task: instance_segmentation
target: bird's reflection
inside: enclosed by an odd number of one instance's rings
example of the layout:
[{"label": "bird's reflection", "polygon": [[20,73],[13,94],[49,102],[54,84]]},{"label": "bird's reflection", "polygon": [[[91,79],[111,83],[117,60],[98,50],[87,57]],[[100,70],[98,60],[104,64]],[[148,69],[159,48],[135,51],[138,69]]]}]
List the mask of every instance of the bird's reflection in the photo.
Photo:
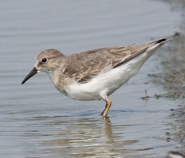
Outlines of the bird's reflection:
[{"label": "bird's reflection", "polygon": [[105,125],[105,133],[107,137],[107,142],[109,143],[113,143],[114,141],[112,135],[112,129],[111,125],[112,125],[110,120],[109,117],[105,117],[104,119]]},{"label": "bird's reflection", "polygon": [[[40,132],[39,136],[39,140],[37,149],[40,155],[38,156],[45,154],[45,151],[47,151],[48,156],[52,157],[53,156],[67,156],[82,157],[87,156],[108,157],[121,155],[127,153],[134,151],[127,151],[125,146],[133,144],[137,142],[137,140],[123,140],[122,136],[125,126],[123,125],[113,125],[108,117],[104,118],[72,118],[74,119],[64,118],[53,121],[53,118],[47,123],[48,129],[52,129],[49,134],[45,134],[45,131]],[[115,132],[111,131],[114,129]]]}]

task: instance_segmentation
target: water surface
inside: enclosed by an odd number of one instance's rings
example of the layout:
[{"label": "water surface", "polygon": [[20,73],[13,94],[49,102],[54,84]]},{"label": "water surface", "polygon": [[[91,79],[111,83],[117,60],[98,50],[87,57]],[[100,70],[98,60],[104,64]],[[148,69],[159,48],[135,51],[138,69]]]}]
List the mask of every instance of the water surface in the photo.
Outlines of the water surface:
[{"label": "water surface", "polygon": [[[175,31],[180,31],[179,26],[181,22],[181,17],[179,12],[172,11],[169,5],[161,1],[141,0],[124,1],[120,0],[84,1],[86,0],[72,1],[47,0],[29,1],[17,0],[19,1],[2,1],[0,7],[0,18],[1,22],[0,29],[1,56],[0,77],[0,97],[1,101],[0,106],[0,153],[1,157],[15,158],[19,158],[23,157],[28,158],[32,157],[38,158],[65,157],[69,158],[94,157],[163,157],[167,151],[176,149],[179,145],[179,141],[175,140],[169,140],[167,135],[172,127],[171,123],[175,122],[175,118],[171,117],[171,113],[170,109],[176,109],[176,102],[170,98],[162,97],[159,100],[154,97],[155,94],[164,94],[169,91],[158,84],[153,84],[151,76],[163,71],[161,65],[161,54],[167,54],[171,44],[167,44],[148,60],[139,73],[110,97],[113,104],[108,114],[108,118],[104,119],[100,116],[105,104],[103,101],[99,101],[85,102],[72,100],[61,94],[55,89],[47,75],[41,73],[35,76],[24,85],[20,84],[27,73],[33,68],[35,56],[40,52],[46,49],[53,48],[60,50],[67,55],[97,48],[124,45],[135,43],[141,44],[155,39],[172,35]],[[152,98],[144,102],[141,98],[145,96],[145,89]]]}]

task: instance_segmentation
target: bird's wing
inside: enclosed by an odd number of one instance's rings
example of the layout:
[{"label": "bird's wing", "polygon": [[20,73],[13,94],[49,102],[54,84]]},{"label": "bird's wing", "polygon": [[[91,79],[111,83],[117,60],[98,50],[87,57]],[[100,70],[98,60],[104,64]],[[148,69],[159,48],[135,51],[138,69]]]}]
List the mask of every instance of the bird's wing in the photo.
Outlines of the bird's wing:
[{"label": "bird's wing", "polygon": [[160,43],[162,44],[167,42],[165,38],[160,40],[156,41],[146,44],[140,45],[130,45],[123,47],[116,47],[97,49],[80,53],[69,56],[68,55],[68,59],[66,62],[67,65],[63,73],[70,77],[71,78],[75,78],[75,80],[79,83],[85,83],[92,79],[94,77],[101,73],[105,72],[111,69],[119,66],[132,59],[145,52],[148,48],[155,44]]}]

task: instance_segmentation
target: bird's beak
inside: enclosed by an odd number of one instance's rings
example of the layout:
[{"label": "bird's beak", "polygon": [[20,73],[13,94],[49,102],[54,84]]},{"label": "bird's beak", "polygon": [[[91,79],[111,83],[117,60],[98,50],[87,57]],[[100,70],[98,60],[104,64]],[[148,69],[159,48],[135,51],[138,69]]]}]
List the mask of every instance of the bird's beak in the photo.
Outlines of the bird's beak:
[{"label": "bird's beak", "polygon": [[39,72],[35,67],[30,71],[30,72],[25,78],[22,82],[23,85],[29,78],[30,78]]}]

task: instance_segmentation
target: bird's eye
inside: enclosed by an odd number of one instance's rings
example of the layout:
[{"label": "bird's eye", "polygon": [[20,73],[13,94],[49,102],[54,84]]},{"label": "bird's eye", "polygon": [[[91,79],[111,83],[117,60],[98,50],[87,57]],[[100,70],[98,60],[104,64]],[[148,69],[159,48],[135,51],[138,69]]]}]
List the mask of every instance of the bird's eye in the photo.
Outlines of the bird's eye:
[{"label": "bird's eye", "polygon": [[42,61],[44,64],[47,60],[47,58],[42,58],[41,62]]}]

